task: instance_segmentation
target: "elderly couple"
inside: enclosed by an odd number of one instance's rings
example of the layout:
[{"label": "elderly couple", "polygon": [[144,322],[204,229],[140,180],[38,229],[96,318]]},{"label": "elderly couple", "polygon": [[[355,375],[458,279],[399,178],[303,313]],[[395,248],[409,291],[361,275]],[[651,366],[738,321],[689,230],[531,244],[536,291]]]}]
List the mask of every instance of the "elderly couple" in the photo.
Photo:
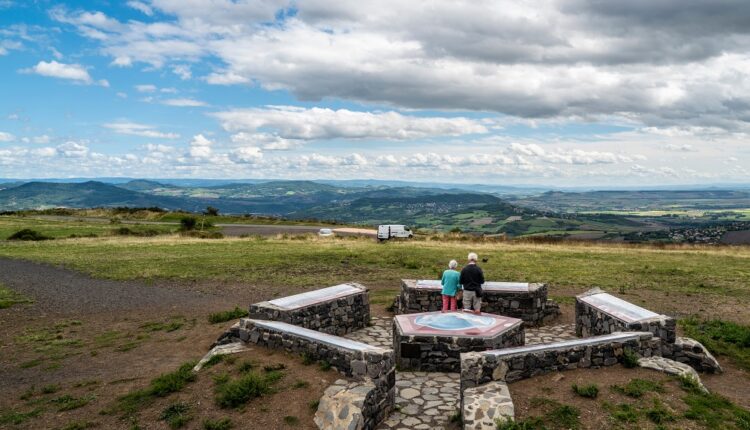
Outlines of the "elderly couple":
[{"label": "elderly couple", "polygon": [[459,272],[455,270],[458,264],[456,260],[449,261],[449,269],[443,273],[441,282],[442,286],[442,312],[453,311],[457,311],[457,299],[460,291],[463,290],[463,309],[466,311],[472,311],[476,314],[480,314],[482,290],[482,285],[485,281],[482,269],[477,265],[478,255],[472,252],[468,254],[468,264]]}]

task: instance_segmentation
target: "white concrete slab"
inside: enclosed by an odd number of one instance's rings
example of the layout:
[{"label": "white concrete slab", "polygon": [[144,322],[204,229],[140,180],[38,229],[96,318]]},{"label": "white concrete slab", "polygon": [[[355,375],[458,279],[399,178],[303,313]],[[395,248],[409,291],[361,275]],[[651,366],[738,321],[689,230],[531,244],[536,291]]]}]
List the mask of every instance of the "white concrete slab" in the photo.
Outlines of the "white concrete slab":
[{"label": "white concrete slab", "polygon": [[269,303],[281,309],[290,310],[325,302],[348,296],[354,294],[362,293],[364,289],[350,284],[341,284],[334,286],[272,300]]},{"label": "white concrete slab", "polygon": [[[528,292],[530,287],[530,283],[514,282],[500,282],[490,281],[483,284],[482,288],[486,291],[496,291],[501,292],[505,291],[512,292]],[[416,284],[416,288],[421,289],[442,289],[441,280],[417,280]]]},{"label": "white concrete slab", "polygon": [[274,321],[254,320],[250,320],[257,326],[281,332],[290,333],[306,339],[324,343],[342,348],[359,351],[378,351],[383,349],[374,346],[337,336],[324,333],[281,322]]},{"label": "white concrete slab", "polygon": [[608,335],[598,336],[545,344],[541,344],[487,351],[486,354],[491,354],[499,357],[520,354],[545,351],[578,346],[587,346],[594,345],[616,341],[625,341],[633,339],[637,339],[644,335],[651,335],[651,333],[645,332],[623,332]]},{"label": "white concrete slab", "polygon": [[585,296],[580,298],[580,300],[612,316],[627,322],[635,322],[660,316],[651,311],[604,292]]}]

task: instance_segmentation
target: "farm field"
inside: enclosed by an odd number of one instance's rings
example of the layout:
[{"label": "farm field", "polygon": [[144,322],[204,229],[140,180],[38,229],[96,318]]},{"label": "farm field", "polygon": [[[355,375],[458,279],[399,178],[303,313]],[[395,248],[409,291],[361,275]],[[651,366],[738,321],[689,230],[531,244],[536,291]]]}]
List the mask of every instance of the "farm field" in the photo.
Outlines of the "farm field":
[{"label": "farm field", "polygon": [[[270,429],[311,428],[315,402],[338,374],[284,353],[255,349],[209,367],[194,379],[186,378],[172,394],[148,398],[134,406],[123,402],[123,397],[153,385],[161,373],[180,380],[179,366],[199,359],[230,322],[211,324],[208,316],[254,302],[354,280],[369,286],[374,314],[385,315],[402,278],[437,278],[450,258],[462,261],[468,251],[478,252],[488,279],[549,282],[551,296],[561,303],[563,313],[558,322],[571,322],[575,295],[597,285],[634,303],[680,318],[680,330],[707,339],[723,330],[750,330],[750,247],[662,246],[573,243],[546,244],[480,241],[448,236],[382,243],[359,237],[321,239],[314,235],[209,239],[165,235],[153,237],[108,236],[31,242],[0,241],[0,280],[7,307],[0,312],[0,350],[6,352],[0,360],[0,378],[7,382],[0,393],[0,422],[9,428],[169,428],[165,410],[182,410],[187,428],[202,428],[203,422],[227,419],[234,423],[257,422]],[[734,424],[750,405],[748,350],[720,339],[710,342],[727,373],[704,376],[704,383],[736,404],[702,421],[679,416],[674,423],[683,428],[712,428],[717,422],[728,428],[744,428]],[[569,404],[581,413],[578,428],[596,428],[615,411],[564,395],[551,396],[544,389],[557,383],[546,377],[541,385],[520,384],[511,388],[520,405],[519,420],[547,420],[553,411],[548,405]],[[620,423],[622,428],[650,427],[649,412],[652,402],[663,402],[675,416],[689,412],[688,397],[673,380],[663,382],[665,391],[652,393],[634,406],[636,424]],[[217,403],[220,381],[239,381],[249,372],[267,383],[269,392],[239,408],[222,407]],[[625,370],[597,374],[592,380],[608,391],[608,385],[625,384],[635,375]],[[704,332],[700,321],[721,319],[721,325]],[[602,397],[607,401],[627,401],[616,392]],[[561,383],[567,386],[585,375],[571,374]]]}]

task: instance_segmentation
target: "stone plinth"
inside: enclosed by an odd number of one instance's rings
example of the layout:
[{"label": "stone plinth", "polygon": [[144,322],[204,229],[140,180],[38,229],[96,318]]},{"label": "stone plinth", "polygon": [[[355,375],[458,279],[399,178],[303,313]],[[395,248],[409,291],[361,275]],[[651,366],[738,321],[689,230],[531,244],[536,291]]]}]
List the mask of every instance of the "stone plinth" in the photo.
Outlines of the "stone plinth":
[{"label": "stone plinth", "polygon": [[251,305],[249,311],[249,317],[253,319],[279,321],[326,333],[341,335],[364,328],[369,324],[370,318],[369,300],[367,288],[355,283],[349,283],[307,292]]},{"label": "stone plinth", "polygon": [[[482,311],[495,314],[521,319],[528,325],[536,325],[541,324],[543,320],[559,315],[559,306],[547,298],[548,288],[546,284],[534,283],[500,282],[488,282],[483,285]],[[401,290],[398,302],[397,313],[404,314],[437,311],[441,309],[442,302],[441,293],[441,284],[439,280],[407,280],[402,280]]]},{"label": "stone plinth", "polygon": [[430,312],[426,313],[399,315],[394,318],[393,333],[394,350],[397,364],[401,369],[409,369],[425,371],[458,372],[461,366],[460,357],[461,352],[478,351],[524,345],[524,333],[523,322],[519,319],[484,313],[480,315],[462,312]]},{"label": "stone plinth", "polygon": [[597,336],[622,331],[636,331],[651,332],[654,336],[658,337],[668,344],[673,344],[676,338],[675,331],[676,322],[673,318],[655,313],[595,288],[576,297],[576,334],[580,337]]}]

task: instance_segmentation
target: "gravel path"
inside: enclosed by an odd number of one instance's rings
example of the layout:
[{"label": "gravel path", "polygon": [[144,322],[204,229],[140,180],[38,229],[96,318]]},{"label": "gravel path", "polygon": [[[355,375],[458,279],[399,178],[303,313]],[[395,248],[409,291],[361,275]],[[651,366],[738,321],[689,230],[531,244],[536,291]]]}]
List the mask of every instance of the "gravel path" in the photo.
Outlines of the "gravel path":
[{"label": "gravel path", "polygon": [[167,288],[134,281],[118,281],[95,279],[81,273],[59,267],[22,260],[0,258],[0,283],[33,299],[35,308],[46,313],[69,314],[120,312],[135,310],[159,310],[195,308],[225,300],[223,298],[185,289]]}]

